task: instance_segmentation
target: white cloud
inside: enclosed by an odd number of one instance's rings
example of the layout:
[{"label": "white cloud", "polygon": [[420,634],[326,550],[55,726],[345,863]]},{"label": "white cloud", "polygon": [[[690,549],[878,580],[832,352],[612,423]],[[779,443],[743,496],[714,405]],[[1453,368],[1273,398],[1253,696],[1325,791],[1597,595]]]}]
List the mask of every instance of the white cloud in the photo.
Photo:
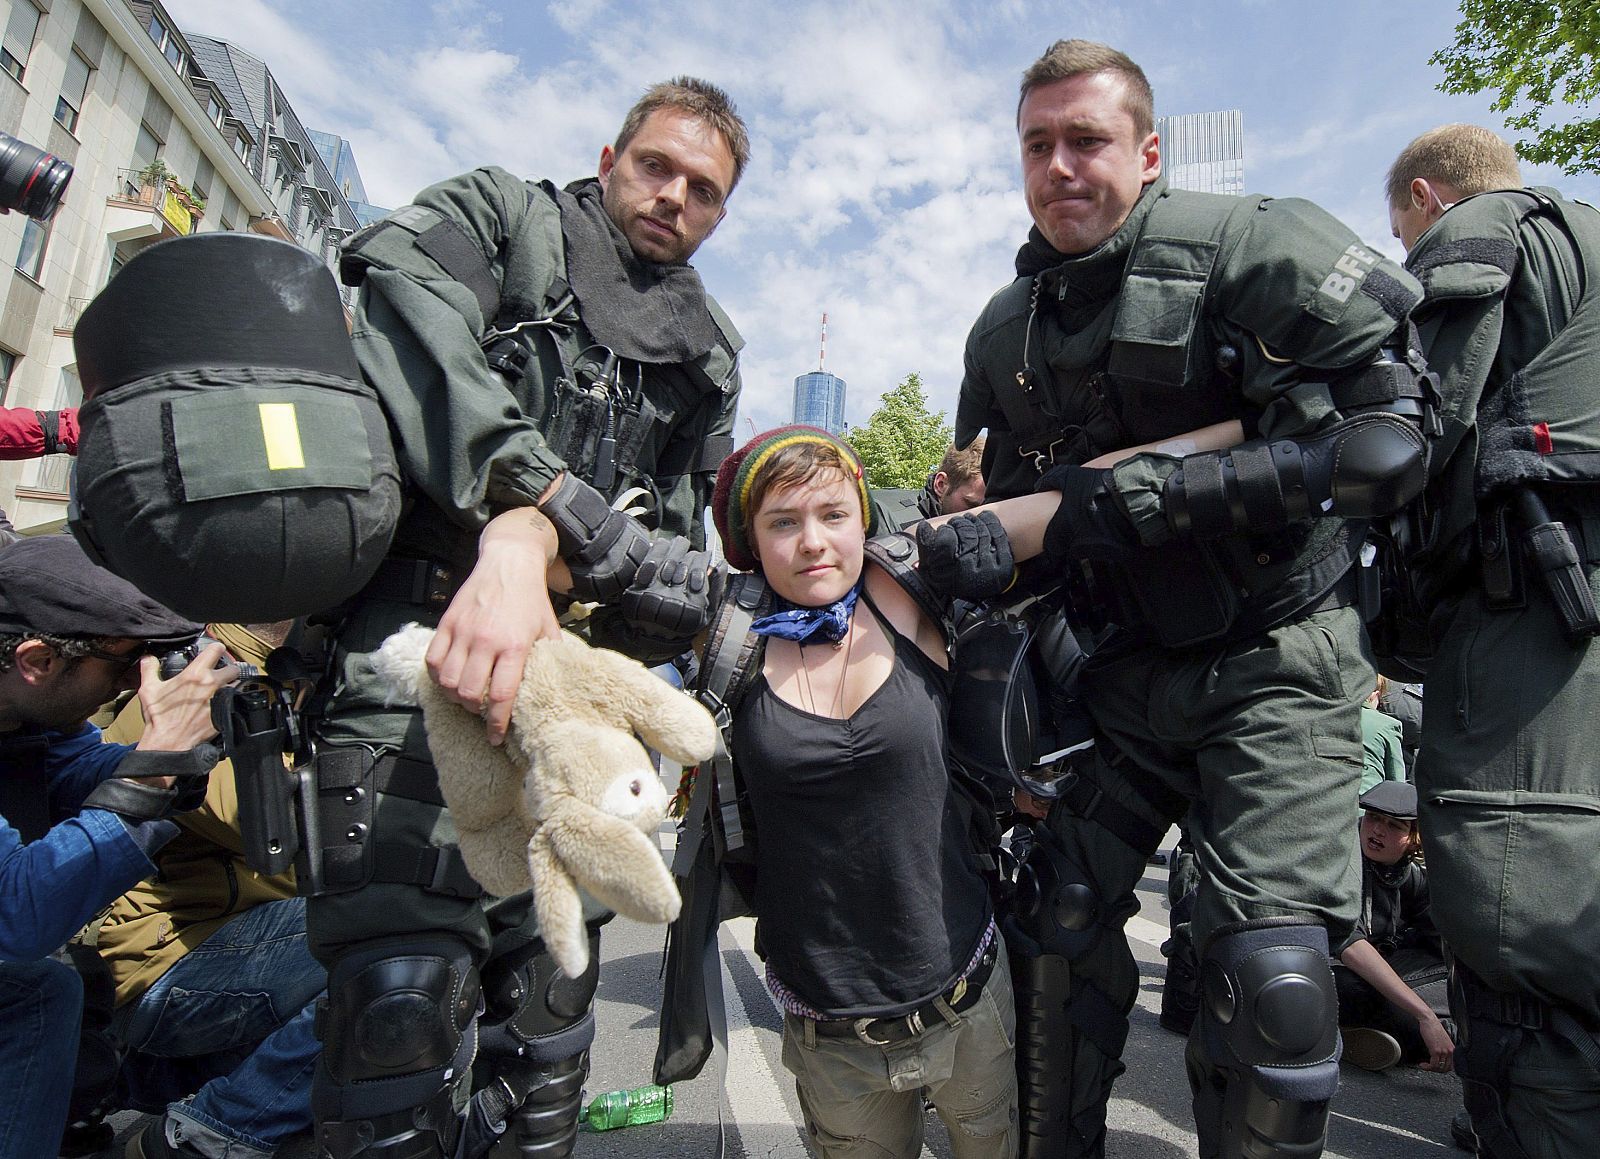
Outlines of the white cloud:
[{"label": "white cloud", "polygon": [[[1387,0],[1348,0],[1341,6],[1268,5],[1256,0],[1158,0],[1137,7],[1078,0],[1044,5],[1021,0],[930,0],[914,6],[892,0],[743,0],[549,0],[542,5],[484,0],[168,0],[180,27],[229,39],[266,61],[307,124],[349,137],[374,202],[399,206],[425,184],[485,162],[563,182],[590,172],[630,104],[649,82],[679,73],[706,76],[732,92],[751,127],[754,157],[725,221],[696,262],[747,338],[745,412],[758,427],[788,420],[793,378],[815,364],[819,315],[830,315],[828,367],[850,382],[849,418],[861,422],[886,390],[912,370],[921,372],[935,407],[953,411],[965,332],[988,296],[1011,277],[1011,260],[1029,225],[1019,189],[1013,119],[1018,76],[1036,54],[1059,36],[1087,36],[1126,48],[1148,70],[1164,112],[1244,108],[1248,186],[1270,193],[1311,197],[1392,254],[1381,190],[1382,170],[1409,137],[1443,120],[1495,123],[1484,98],[1446,98],[1434,91],[1426,52],[1447,40],[1455,9],[1450,0],[1415,0],[1402,27]],[[1593,198],[1600,182],[1555,182]]]}]

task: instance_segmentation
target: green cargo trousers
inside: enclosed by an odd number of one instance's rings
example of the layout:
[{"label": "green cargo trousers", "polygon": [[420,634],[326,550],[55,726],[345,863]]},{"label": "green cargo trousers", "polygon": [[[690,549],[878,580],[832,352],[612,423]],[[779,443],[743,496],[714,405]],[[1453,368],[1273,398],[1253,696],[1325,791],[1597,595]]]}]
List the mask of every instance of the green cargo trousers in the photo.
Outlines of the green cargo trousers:
[{"label": "green cargo trousers", "polygon": [[[1359,864],[1351,810],[1364,763],[1358,706],[1375,679],[1355,609],[1324,610],[1232,643],[1171,651],[1148,645],[1105,650],[1090,661],[1083,691],[1102,737],[1093,765],[1101,793],[1162,834],[1186,810],[1200,877],[1192,926],[1195,947],[1202,952],[1218,927],[1254,919],[1294,917],[1321,923],[1335,947],[1352,931],[1359,900]],[[1124,1025],[1136,998],[1139,972],[1121,928],[1139,906],[1133,894],[1158,835],[1146,849],[1129,844],[1097,820],[1076,816],[1058,804],[1048,823],[1096,891],[1105,930],[1088,950],[1070,962],[1072,1008],[1078,1009],[1085,990],[1099,991],[1091,1003],[1114,1011]],[[1087,1155],[1102,1151],[1106,1102],[1121,1065],[1073,1029],[1070,1118]],[[1195,1092],[1201,1156],[1218,1155],[1214,1086],[1204,1082]]]},{"label": "green cargo trousers", "polygon": [[[1497,1001],[1480,1005],[1478,1017],[1455,1010],[1464,1041],[1456,1062],[1469,1091],[1480,1082],[1495,1093],[1487,1107],[1473,1106],[1475,1125],[1486,1140],[1499,1124],[1479,1120],[1498,1101],[1512,1139],[1531,1158],[1590,1156],[1600,1131],[1600,1073],[1573,1041],[1573,1032],[1593,1037],[1600,1026],[1600,754],[1600,640],[1574,643],[1565,637],[1542,584],[1530,577],[1525,609],[1489,610],[1480,592],[1471,591],[1438,617],[1442,632],[1428,673],[1422,741],[1416,769],[1434,918],[1453,954]],[[1547,1003],[1571,1016],[1565,1032],[1552,1027]],[[1600,595],[1600,567],[1588,566],[1589,585]],[[1484,1006],[1498,1006],[1501,1017],[1489,1017]],[[1530,1010],[1520,1010],[1523,997],[1534,999]]]}]

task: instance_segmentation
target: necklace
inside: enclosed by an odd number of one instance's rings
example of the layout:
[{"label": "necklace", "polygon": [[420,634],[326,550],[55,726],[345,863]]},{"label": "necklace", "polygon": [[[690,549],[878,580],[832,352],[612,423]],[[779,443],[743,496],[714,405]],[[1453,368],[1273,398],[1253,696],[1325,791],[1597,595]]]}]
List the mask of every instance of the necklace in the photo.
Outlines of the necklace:
[{"label": "necklace", "polygon": [[843,663],[834,700],[831,707],[833,711],[828,714],[818,713],[809,674],[805,642],[799,642],[802,684],[809,711],[812,715],[826,715],[834,719],[842,719],[842,708],[855,635],[853,617],[845,635],[840,641],[832,642],[831,647],[836,652],[842,647],[844,651]]}]

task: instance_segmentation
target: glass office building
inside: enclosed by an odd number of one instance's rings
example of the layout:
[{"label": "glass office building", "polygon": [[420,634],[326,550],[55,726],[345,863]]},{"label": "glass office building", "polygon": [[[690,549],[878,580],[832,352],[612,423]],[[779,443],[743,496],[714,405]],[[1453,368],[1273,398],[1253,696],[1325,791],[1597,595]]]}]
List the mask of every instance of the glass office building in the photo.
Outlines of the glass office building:
[{"label": "glass office building", "polygon": [[1163,116],[1156,120],[1165,175],[1171,188],[1213,193],[1239,195],[1244,193],[1244,142],[1241,109]]},{"label": "glass office building", "polygon": [[818,370],[796,377],[794,387],[793,422],[821,427],[836,435],[843,434],[845,427],[844,417],[846,386],[845,380],[829,372]]}]

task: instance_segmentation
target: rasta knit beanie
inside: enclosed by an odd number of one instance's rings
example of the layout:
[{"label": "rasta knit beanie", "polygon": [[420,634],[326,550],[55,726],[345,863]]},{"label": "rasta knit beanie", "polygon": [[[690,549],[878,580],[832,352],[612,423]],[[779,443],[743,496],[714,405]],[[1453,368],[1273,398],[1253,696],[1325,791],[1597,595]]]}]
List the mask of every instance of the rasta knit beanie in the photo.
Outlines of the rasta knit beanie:
[{"label": "rasta knit beanie", "polygon": [[873,510],[860,460],[851,445],[821,428],[804,425],[791,425],[777,428],[756,436],[725,459],[719,468],[712,500],[713,519],[729,563],[743,571],[754,571],[759,565],[745,530],[753,484],[759,471],[782,449],[798,444],[810,443],[829,446],[837,451],[858,490],[868,535],[873,533]]}]

